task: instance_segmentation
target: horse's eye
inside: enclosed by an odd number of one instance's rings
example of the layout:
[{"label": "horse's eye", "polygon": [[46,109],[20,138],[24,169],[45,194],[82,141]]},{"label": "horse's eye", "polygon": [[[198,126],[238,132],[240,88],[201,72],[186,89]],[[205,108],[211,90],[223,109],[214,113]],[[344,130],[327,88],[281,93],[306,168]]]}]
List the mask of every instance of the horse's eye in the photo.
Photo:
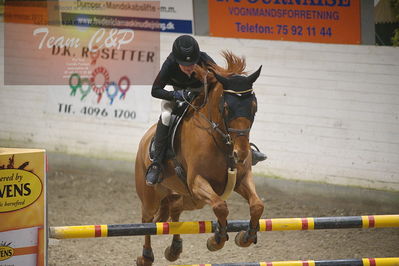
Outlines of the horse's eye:
[{"label": "horse's eye", "polygon": [[223,111],[224,112],[224,116],[227,116],[228,115],[229,107],[227,103],[225,101]]},{"label": "horse's eye", "polygon": [[255,99],[253,102],[252,100],[252,114],[255,114],[257,111],[257,103]]}]

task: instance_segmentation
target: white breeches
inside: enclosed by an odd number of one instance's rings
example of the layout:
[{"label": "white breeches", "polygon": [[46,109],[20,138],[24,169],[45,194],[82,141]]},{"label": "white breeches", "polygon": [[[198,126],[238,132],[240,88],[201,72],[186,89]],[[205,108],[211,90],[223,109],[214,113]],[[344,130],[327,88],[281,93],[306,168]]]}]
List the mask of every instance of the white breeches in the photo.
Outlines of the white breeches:
[{"label": "white breeches", "polygon": [[161,103],[161,120],[163,125],[168,126],[170,125],[171,117],[173,108],[175,103],[172,101],[162,100]]}]

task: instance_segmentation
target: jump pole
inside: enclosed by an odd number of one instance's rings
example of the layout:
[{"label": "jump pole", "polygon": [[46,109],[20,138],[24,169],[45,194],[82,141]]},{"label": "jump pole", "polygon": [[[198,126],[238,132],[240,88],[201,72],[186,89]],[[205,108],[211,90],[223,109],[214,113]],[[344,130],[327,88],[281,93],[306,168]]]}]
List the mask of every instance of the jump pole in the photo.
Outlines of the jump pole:
[{"label": "jump pole", "polygon": [[353,259],[331,260],[320,260],[316,261],[312,260],[302,261],[283,261],[269,262],[247,263],[237,263],[215,264],[203,264],[181,265],[169,265],[172,266],[399,266],[399,257],[393,257],[391,258],[373,258]]},{"label": "jump pole", "polygon": [[[50,227],[49,237],[57,239],[84,238],[104,237],[127,236],[152,235],[183,234],[194,234],[213,233],[217,227],[217,221],[195,221],[193,222],[162,222],[154,223],[132,224],[94,225],[72,226],[64,226]],[[331,217],[290,218],[262,219],[259,220],[260,228],[260,232],[269,231],[283,231],[306,230],[333,229],[362,228],[370,228],[399,227],[399,215],[370,215],[366,216],[353,216]],[[249,220],[229,220],[228,225],[227,232],[237,232],[248,229]]]}]

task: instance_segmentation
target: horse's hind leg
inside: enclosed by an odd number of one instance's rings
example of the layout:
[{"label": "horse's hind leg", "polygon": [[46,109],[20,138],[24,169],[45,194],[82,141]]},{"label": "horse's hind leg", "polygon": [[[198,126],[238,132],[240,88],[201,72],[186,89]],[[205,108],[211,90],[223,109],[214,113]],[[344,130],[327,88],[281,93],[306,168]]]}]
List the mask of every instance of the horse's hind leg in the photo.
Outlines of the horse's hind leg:
[{"label": "horse's hind leg", "polygon": [[[179,195],[175,194],[168,196],[169,202],[169,211],[172,222],[178,222],[181,214],[183,210],[183,197]],[[168,247],[166,248],[164,253],[165,257],[167,260],[172,262],[178,259],[180,255],[182,252],[182,240],[180,236],[180,234],[174,234],[173,237],[172,244]]]},{"label": "horse's hind leg", "polygon": [[259,219],[261,218],[264,208],[264,203],[260,199],[256,192],[256,191],[252,176],[252,173],[248,173],[244,178],[240,184],[236,189],[236,192],[243,196],[248,201],[250,208],[250,214],[251,218],[250,220],[249,227],[246,231],[242,231],[237,234],[235,239],[235,243],[239,246],[243,247],[247,247],[253,243],[257,243],[257,231],[259,231]]},{"label": "horse's hind leg", "polygon": [[228,239],[227,228],[227,217],[229,213],[226,202],[220,198],[220,196],[214,191],[212,187],[209,183],[203,176],[197,175],[194,179],[192,187],[192,191],[194,195],[201,200],[204,201],[211,206],[218,220],[218,226],[215,231],[214,236],[210,237],[207,242],[207,246],[208,250],[212,251],[216,251],[222,248]]}]

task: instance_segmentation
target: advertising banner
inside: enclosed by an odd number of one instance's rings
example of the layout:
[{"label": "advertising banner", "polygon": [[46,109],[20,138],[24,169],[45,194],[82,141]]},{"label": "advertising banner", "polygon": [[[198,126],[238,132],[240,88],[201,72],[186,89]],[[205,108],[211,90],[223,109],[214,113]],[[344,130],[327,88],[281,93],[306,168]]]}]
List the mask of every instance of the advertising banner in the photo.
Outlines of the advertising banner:
[{"label": "advertising banner", "polygon": [[209,6],[210,35],[221,37],[280,40],[311,42],[349,44],[360,44],[361,39],[360,12],[360,0],[236,0],[232,1],[226,0],[208,0]]},{"label": "advertising banner", "polygon": [[[87,15],[90,19],[98,11],[99,7],[108,8],[115,8],[118,4],[113,3],[116,1],[102,1],[96,0],[92,1],[82,0],[66,0],[56,1],[52,0],[44,1],[27,1],[6,1],[7,9],[4,17],[6,22],[23,23],[27,24],[46,25],[50,22],[54,24],[61,23],[62,19],[71,19],[71,14]],[[193,5],[192,0],[162,0],[158,1],[151,1],[159,3],[154,11],[158,13],[158,21],[157,30],[164,32],[168,32],[185,33],[189,34],[193,33]],[[128,17],[131,17],[131,8],[135,3],[140,1],[130,0],[132,1],[126,1],[125,5],[119,5],[121,7],[120,12]],[[83,20],[75,22],[75,25],[81,24],[85,24]],[[0,14],[3,14],[3,6],[0,4]],[[134,14],[145,18],[143,14]],[[141,7],[141,12],[145,9]],[[154,17],[150,13],[150,17]]]},{"label": "advertising banner", "polygon": [[[6,5],[6,11],[8,20],[5,24],[4,80],[6,85],[47,85],[43,88],[47,98],[46,113],[72,116],[77,115],[95,118],[134,120],[147,121],[150,112],[151,100],[150,88],[160,68],[160,24],[159,16],[160,10],[159,1],[66,1],[50,2],[46,5],[47,15],[39,21],[47,23],[34,24],[26,17],[20,16],[26,9],[21,3],[13,5],[9,10]],[[22,17],[26,20],[19,21]]]},{"label": "advertising banner", "polygon": [[160,0],[160,23],[162,32],[170,32],[192,34],[193,32],[193,5],[192,0]]},{"label": "advertising banner", "polygon": [[0,253],[0,265],[30,266],[41,265],[46,265],[47,232],[46,215],[46,171],[45,150],[20,149],[0,148]]},{"label": "advertising banner", "polygon": [[[193,6],[191,0],[165,0],[141,2],[146,4],[140,4],[140,1],[127,1],[121,2],[105,1],[88,1],[82,0],[76,1],[70,1],[64,0],[60,2],[60,15],[62,24],[72,23],[75,25],[87,26],[100,23],[104,19],[109,18],[107,11],[118,9],[118,19],[123,20],[125,23],[130,22],[124,26],[138,29],[139,24],[145,22],[145,20],[158,18],[152,22],[151,28],[140,27],[141,30],[153,30],[162,32],[193,33]],[[132,10],[136,12],[134,15],[136,19],[133,24],[132,17]]]},{"label": "advertising banner", "polygon": [[36,1],[30,0],[32,1],[4,1],[5,6],[3,11],[4,17],[4,22],[13,23],[35,24],[40,25],[44,25],[48,24],[48,5],[47,1]]},{"label": "advertising banner", "polygon": [[[154,1],[142,2],[95,2],[73,1],[60,1],[58,5],[51,7],[60,10],[61,18],[51,15],[48,24],[25,24],[6,21],[4,34],[5,38],[5,85],[70,85],[75,76],[81,78],[76,80],[78,88],[81,83],[90,83],[90,87],[98,94],[104,94],[106,90],[114,81],[122,94],[126,89],[121,89],[118,83],[126,85],[150,85],[159,70],[159,64],[160,34],[158,30],[159,24],[159,2]],[[6,6],[6,17],[15,17],[15,15],[8,12],[15,12],[19,15],[20,9],[10,9]]]}]

